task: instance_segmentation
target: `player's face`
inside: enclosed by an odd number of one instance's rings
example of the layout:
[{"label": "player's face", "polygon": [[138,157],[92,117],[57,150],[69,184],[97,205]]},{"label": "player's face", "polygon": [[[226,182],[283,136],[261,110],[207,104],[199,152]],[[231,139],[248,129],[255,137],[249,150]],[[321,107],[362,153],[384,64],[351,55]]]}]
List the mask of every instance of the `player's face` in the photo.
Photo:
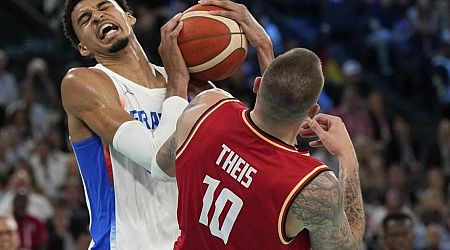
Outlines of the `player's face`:
[{"label": "player's face", "polygon": [[101,54],[113,54],[121,50],[127,46],[131,35],[132,35],[132,26],[135,22],[135,18],[128,12],[124,12],[120,6],[114,0],[81,0],[74,8],[71,15],[72,24],[75,32],[80,41],[79,48],[80,52],[83,56]]}]

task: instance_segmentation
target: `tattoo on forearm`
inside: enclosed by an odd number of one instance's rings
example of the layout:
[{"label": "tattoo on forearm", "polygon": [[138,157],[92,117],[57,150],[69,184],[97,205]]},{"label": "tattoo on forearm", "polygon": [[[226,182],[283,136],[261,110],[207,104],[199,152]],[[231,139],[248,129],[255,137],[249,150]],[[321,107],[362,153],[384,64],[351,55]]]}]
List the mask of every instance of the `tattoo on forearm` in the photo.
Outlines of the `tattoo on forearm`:
[{"label": "tattoo on forearm", "polygon": [[357,239],[361,239],[364,233],[365,221],[365,216],[363,208],[363,203],[360,184],[359,176],[358,171],[355,171],[344,179],[345,183],[344,204],[344,210],[348,220],[350,226],[353,233]]},{"label": "tattoo on forearm", "polygon": [[175,174],[175,162],[177,146],[177,142],[175,137],[175,133],[173,133],[163,145],[160,149],[156,157],[157,157],[157,161],[159,166],[164,172],[170,176],[174,176]]}]

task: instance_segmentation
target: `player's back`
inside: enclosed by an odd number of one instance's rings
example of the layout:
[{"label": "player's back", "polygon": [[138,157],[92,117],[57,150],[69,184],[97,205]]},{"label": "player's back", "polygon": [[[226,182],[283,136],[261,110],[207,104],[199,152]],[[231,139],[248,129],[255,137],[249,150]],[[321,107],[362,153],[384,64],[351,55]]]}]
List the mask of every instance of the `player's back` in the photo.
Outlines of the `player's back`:
[{"label": "player's back", "polygon": [[328,170],[320,161],[298,151],[293,147],[261,131],[250,119],[249,112],[243,104],[234,99],[228,99],[220,102],[207,111],[198,121],[185,143],[177,153],[176,168],[179,196],[178,218],[181,234],[175,245],[175,249],[310,249],[309,235],[306,229],[292,240],[285,238],[284,224],[291,201],[302,188],[320,172]]}]

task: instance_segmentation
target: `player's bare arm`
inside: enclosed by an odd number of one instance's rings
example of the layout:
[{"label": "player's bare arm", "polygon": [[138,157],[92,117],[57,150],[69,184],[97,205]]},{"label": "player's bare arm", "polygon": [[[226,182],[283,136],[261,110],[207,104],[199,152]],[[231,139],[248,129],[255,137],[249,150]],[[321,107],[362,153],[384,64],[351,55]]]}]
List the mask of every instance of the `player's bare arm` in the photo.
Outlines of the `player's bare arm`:
[{"label": "player's bare arm", "polygon": [[309,230],[310,239],[313,249],[357,249],[358,241],[352,233],[344,211],[343,203],[344,195],[341,184],[332,172],[324,172],[319,175],[309,184],[305,187],[292,203],[287,218],[286,231],[287,237],[293,237],[305,228]]},{"label": "player's bare arm", "polygon": [[[163,26],[160,31],[161,37],[161,42],[158,51],[162,59],[164,67],[167,73],[168,77],[168,83],[167,96],[178,95],[186,99],[187,97],[187,88],[189,80],[190,80],[189,73],[177,43],[177,38],[183,26],[183,22],[181,20],[182,14],[180,13],[176,15]],[[184,86],[184,88],[177,88],[177,86]],[[170,88],[173,84],[174,88]]]},{"label": "player's bare arm", "polygon": [[102,73],[96,70],[84,68],[77,68],[69,71],[63,79],[61,87],[61,93],[63,106],[68,115],[69,124],[69,129],[71,136],[71,140],[78,141],[86,139],[96,133],[107,142],[111,143],[117,128],[124,122],[132,120],[132,118],[126,111],[121,108],[119,98],[111,80]]},{"label": "player's bare arm", "polygon": [[[291,220],[295,214],[298,221],[291,222],[290,226],[296,225],[301,227],[296,229],[306,228],[310,231],[312,243],[317,249],[355,249],[359,248],[363,238],[365,221],[361,191],[358,173],[359,167],[354,149],[344,124],[340,118],[328,115],[320,114],[312,119],[308,118],[302,125],[300,131],[301,135],[317,135],[319,139],[311,142],[310,146],[325,146],[330,153],[338,157],[340,164],[340,171],[339,181],[330,173],[323,173],[312,182],[304,189],[293,203],[290,212]],[[322,213],[323,221],[317,221],[317,216]],[[295,230],[288,233],[295,235]],[[328,227],[322,228],[323,225],[328,225]],[[327,182],[324,177],[329,178]],[[328,216],[330,220],[324,219]]]},{"label": "player's bare arm", "polygon": [[203,5],[215,5],[223,8],[227,10],[222,10],[210,11],[211,14],[230,18],[234,20],[239,23],[243,30],[249,42],[256,50],[261,73],[263,74],[269,65],[274,59],[274,55],[272,43],[270,38],[263,28],[256,20],[248,10],[245,5],[236,3],[232,1],[226,0],[200,0],[199,3]]},{"label": "player's bare arm", "polygon": [[177,128],[175,132],[163,145],[156,155],[156,161],[159,168],[166,174],[171,177],[175,177],[175,160],[176,152],[181,146],[187,138],[195,123],[200,117],[204,113],[212,106],[223,99],[234,97],[226,91],[217,88],[204,91],[191,101],[179,118],[177,124]]}]

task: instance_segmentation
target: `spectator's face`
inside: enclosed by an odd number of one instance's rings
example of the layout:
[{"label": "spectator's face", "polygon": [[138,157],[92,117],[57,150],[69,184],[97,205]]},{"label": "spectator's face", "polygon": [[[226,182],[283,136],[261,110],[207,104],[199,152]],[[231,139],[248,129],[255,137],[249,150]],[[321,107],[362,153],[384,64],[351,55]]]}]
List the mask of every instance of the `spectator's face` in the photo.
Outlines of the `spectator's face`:
[{"label": "spectator's face", "polygon": [[5,219],[0,218],[0,250],[18,250],[20,245],[20,240],[17,231],[17,229],[13,228],[13,225],[10,225],[11,223]]},{"label": "spectator's face", "polygon": [[413,237],[412,226],[409,221],[390,221],[385,229],[384,234],[384,238],[385,250],[400,250],[398,249],[407,250],[412,249],[413,245]]},{"label": "spectator's face", "polygon": [[440,248],[441,238],[442,240],[441,230],[440,226],[436,224],[431,224],[427,226],[426,237],[426,243],[427,249],[438,249]]}]

